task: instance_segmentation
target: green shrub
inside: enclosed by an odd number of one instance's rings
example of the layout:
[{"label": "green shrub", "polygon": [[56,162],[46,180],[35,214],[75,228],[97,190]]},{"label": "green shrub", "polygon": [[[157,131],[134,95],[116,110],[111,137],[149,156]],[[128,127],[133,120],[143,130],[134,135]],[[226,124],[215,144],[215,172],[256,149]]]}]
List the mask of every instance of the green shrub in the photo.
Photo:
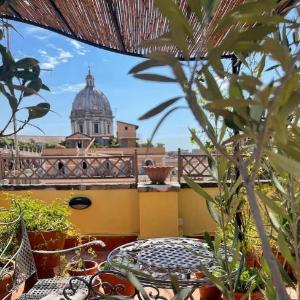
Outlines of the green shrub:
[{"label": "green shrub", "polygon": [[245,269],[241,274],[237,282],[235,289],[236,292],[246,293],[257,290],[262,286],[262,281],[258,270],[254,268],[248,268],[250,269]]},{"label": "green shrub", "polygon": [[11,201],[12,207],[10,211],[11,216],[17,218],[21,209],[21,211],[28,231],[44,231],[55,230],[61,232],[65,232],[70,233],[73,235],[75,231],[74,226],[69,220],[70,212],[67,205],[66,201],[64,201],[57,199],[47,203],[41,200],[34,198],[31,193],[19,195],[11,193],[5,193],[5,198]]}]

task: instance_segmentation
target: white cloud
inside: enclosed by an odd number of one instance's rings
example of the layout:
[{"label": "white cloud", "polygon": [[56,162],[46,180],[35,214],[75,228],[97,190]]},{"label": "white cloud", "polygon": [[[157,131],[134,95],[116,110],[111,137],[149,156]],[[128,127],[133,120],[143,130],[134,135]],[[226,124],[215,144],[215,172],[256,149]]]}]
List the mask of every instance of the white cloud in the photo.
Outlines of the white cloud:
[{"label": "white cloud", "polygon": [[76,84],[64,84],[60,86],[54,87],[56,88],[51,88],[52,95],[53,94],[60,94],[64,93],[71,92],[75,93],[81,90],[85,85],[84,83],[78,83]]},{"label": "white cloud", "polygon": [[70,52],[65,50],[61,48],[55,48],[56,50],[56,55],[50,55],[47,51],[40,49],[38,51],[42,58],[42,61],[40,65],[42,69],[54,69],[55,67],[56,66],[62,63],[67,63],[73,56]]},{"label": "white cloud", "polygon": [[70,42],[76,49],[80,49],[83,48],[79,42],[75,40],[71,39],[73,40],[70,40]]},{"label": "white cloud", "polygon": [[24,32],[25,30],[25,34],[30,35],[34,38],[41,40],[45,40],[49,38],[53,35],[53,33],[45,29],[35,26],[26,26]]},{"label": "white cloud", "polygon": [[84,48],[81,44],[81,43],[75,40],[71,39],[69,39],[69,41],[74,48],[74,49],[76,53],[76,54],[81,55],[86,55],[87,52],[90,52]]}]

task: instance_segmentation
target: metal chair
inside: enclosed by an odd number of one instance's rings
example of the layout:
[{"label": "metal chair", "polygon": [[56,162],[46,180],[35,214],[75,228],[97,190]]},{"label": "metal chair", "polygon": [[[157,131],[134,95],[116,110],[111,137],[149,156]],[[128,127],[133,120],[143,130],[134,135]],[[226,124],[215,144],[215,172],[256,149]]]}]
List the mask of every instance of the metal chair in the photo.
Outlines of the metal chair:
[{"label": "metal chair", "polygon": [[[17,236],[20,238],[20,244],[16,253],[11,257],[10,261],[14,261],[15,265],[15,268],[13,276],[12,285],[9,289],[10,294],[3,299],[8,299],[10,295],[19,288],[21,284],[25,283],[28,279],[32,279],[36,282],[29,291],[21,296],[20,300],[38,300],[52,293],[57,293],[58,295],[62,295],[63,290],[72,277],[58,277],[47,279],[37,279],[37,271],[33,256],[33,253],[48,254],[59,254],[77,250],[77,249],[94,245],[99,245],[103,247],[106,245],[101,241],[92,241],[72,248],[54,251],[48,251],[32,250],[30,245],[24,220],[23,219],[21,214],[17,221],[11,222],[11,224],[15,224],[19,223]],[[88,292],[81,280],[74,280],[73,284],[77,286],[77,290],[80,290],[86,293]],[[90,276],[85,276],[81,279],[88,280]]]}]

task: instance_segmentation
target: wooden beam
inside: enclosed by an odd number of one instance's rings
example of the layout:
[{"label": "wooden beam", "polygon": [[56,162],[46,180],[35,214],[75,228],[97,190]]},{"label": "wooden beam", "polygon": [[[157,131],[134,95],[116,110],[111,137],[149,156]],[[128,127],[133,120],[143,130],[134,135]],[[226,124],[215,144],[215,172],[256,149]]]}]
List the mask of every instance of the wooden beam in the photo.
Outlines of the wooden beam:
[{"label": "wooden beam", "polygon": [[106,0],[106,2],[108,6],[109,12],[111,16],[112,21],[114,25],[115,30],[118,41],[120,45],[121,50],[125,52],[126,52],[126,49],[121,32],[119,23],[113,6],[113,0]]},{"label": "wooden beam", "polygon": [[60,10],[55,3],[54,0],[48,0],[48,1],[51,5],[53,9],[54,9],[56,13],[59,17],[60,19],[68,29],[72,35],[72,36],[76,37],[76,34],[68,23],[64,16]]}]

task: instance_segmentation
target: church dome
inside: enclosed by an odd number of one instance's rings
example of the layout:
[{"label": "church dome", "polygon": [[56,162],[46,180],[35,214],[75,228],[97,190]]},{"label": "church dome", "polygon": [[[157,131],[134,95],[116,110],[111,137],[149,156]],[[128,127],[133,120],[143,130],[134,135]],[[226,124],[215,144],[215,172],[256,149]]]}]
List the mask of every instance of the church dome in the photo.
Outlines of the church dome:
[{"label": "church dome", "polygon": [[87,112],[100,113],[105,116],[112,117],[112,112],[109,101],[106,96],[102,92],[97,90],[94,83],[94,78],[89,69],[86,79],[86,86],[76,95],[72,105],[72,113],[77,112]]}]

